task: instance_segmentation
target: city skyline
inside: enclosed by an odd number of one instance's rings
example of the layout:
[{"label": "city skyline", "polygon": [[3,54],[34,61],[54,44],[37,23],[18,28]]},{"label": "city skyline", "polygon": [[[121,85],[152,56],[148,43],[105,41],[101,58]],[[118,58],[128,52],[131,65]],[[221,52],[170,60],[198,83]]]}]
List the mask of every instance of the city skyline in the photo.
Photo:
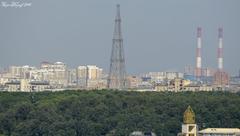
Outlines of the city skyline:
[{"label": "city skyline", "polygon": [[[138,1],[135,0],[131,1],[111,2],[103,1],[99,2],[95,1],[88,2],[84,1],[79,2],[73,1],[76,6],[73,5],[71,9],[63,10],[65,2],[61,1],[56,4],[53,8],[54,2],[45,1],[41,2],[33,2],[32,7],[20,9],[9,9],[0,7],[0,15],[3,19],[0,26],[2,30],[0,33],[1,48],[0,55],[0,67],[6,67],[12,65],[36,65],[43,61],[61,61],[66,63],[71,67],[88,64],[95,64],[100,66],[108,72],[109,66],[109,61],[111,50],[112,29],[114,25],[115,7],[117,3],[121,4],[122,10],[124,41],[126,60],[126,69],[129,74],[134,74],[152,71],[183,71],[185,65],[195,65],[195,52],[197,43],[196,36],[196,27],[202,27],[203,31],[202,63],[203,67],[208,67],[217,68],[217,54],[216,50],[218,46],[217,33],[218,27],[223,27],[224,31],[224,37],[223,41],[224,49],[224,68],[231,74],[237,74],[240,67],[240,62],[235,61],[239,56],[238,51],[240,48],[237,44],[239,37],[238,33],[240,28],[238,26],[240,19],[237,6],[239,2],[235,0],[234,2],[212,1],[194,2],[187,0],[179,2],[173,0],[169,1],[153,1],[148,3],[142,0]],[[46,11],[42,10],[46,7]],[[53,12],[52,8],[56,9]]]}]

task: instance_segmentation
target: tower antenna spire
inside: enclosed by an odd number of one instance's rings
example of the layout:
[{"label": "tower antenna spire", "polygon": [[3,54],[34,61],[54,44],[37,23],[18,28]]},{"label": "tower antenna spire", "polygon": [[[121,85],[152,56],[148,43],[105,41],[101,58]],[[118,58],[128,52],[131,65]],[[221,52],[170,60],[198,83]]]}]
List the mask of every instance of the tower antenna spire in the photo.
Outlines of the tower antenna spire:
[{"label": "tower antenna spire", "polygon": [[108,88],[113,89],[121,89],[119,90],[126,89],[127,87],[126,82],[126,78],[125,61],[123,45],[123,41],[121,29],[121,21],[120,10],[120,6],[121,5],[117,4],[117,11],[115,21],[115,25],[112,43],[112,48],[110,64],[110,68],[108,80]]}]

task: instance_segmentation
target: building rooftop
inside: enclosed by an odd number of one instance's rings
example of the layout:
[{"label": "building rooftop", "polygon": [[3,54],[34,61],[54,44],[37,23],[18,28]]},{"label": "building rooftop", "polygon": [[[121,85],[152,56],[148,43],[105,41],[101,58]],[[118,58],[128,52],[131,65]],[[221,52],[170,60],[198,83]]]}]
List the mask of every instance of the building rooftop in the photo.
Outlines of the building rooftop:
[{"label": "building rooftop", "polygon": [[29,83],[32,85],[49,85],[49,82],[41,81],[33,81]]},{"label": "building rooftop", "polygon": [[5,83],[5,85],[20,85],[20,81],[13,81]]},{"label": "building rooftop", "polygon": [[64,65],[64,63],[62,62],[56,62],[53,64],[58,65]]}]

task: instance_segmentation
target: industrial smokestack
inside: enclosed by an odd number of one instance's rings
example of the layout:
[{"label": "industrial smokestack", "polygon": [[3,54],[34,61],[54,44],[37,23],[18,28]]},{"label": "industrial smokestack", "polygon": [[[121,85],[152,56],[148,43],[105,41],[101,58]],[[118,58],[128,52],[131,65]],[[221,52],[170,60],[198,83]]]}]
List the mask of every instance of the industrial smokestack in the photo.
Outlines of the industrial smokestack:
[{"label": "industrial smokestack", "polygon": [[224,29],[220,28],[218,30],[218,38],[219,42],[217,55],[218,61],[218,70],[214,75],[214,84],[217,85],[218,88],[223,89],[223,87],[225,87],[229,85],[229,77],[228,73],[223,71],[223,30]]},{"label": "industrial smokestack", "polygon": [[196,70],[195,75],[197,77],[201,77],[202,75],[202,61],[201,54],[202,40],[202,29],[203,28],[199,27],[197,29],[197,47],[196,54],[197,52],[196,57],[196,68],[195,72]]},{"label": "industrial smokestack", "polygon": [[218,70],[222,71],[223,69],[223,30],[224,29],[220,28],[218,30],[218,38],[219,42],[218,51]]},{"label": "industrial smokestack", "polygon": [[239,70],[238,76],[240,79],[240,68]]}]

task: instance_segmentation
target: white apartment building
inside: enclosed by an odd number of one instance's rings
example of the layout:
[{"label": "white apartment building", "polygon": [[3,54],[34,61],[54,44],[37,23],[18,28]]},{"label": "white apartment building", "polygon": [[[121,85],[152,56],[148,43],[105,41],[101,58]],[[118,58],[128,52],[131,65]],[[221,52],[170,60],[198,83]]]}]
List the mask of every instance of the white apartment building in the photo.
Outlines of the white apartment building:
[{"label": "white apartment building", "polygon": [[[81,88],[97,89],[98,88],[106,88],[106,84],[107,84],[103,76],[103,70],[100,68],[94,65],[80,66],[76,69],[67,69],[67,65],[62,62],[48,63],[50,62],[42,62],[39,68],[32,67],[28,66],[11,66],[8,73],[3,75],[4,74],[0,74],[0,85],[7,85],[8,90],[12,91],[16,88],[16,91],[30,90],[30,89],[26,87],[30,87],[27,82],[25,84],[25,81],[34,81],[45,82],[49,83],[49,86],[54,89],[60,89],[70,87],[75,87],[77,86]],[[19,81],[23,83],[20,83],[16,84],[15,81]],[[19,86],[17,85],[22,84]],[[36,88],[38,87],[33,87]],[[20,88],[21,90],[18,89]]]},{"label": "white apartment building", "polygon": [[76,71],[77,85],[82,88],[86,88],[87,84],[87,72],[88,74],[87,70],[87,66],[78,66],[78,69],[77,67]]},{"label": "white apartment building", "polygon": [[[40,71],[41,69],[40,75],[42,79],[42,81],[48,81],[52,87],[53,86],[55,88],[59,88],[66,87],[68,84],[68,72],[66,64],[65,64],[62,62],[48,63],[50,62],[44,62],[41,64]],[[41,73],[42,72],[44,73]]]},{"label": "white apartment building", "polygon": [[9,68],[9,72],[11,76],[11,78],[22,79],[29,79],[30,77],[29,73],[30,73],[31,70],[35,70],[36,69],[35,67],[31,67],[27,65],[25,66],[10,66]]},{"label": "white apartment building", "polygon": [[67,76],[68,74],[68,86],[76,86],[77,84],[77,73],[76,69],[69,69],[68,72]]}]

